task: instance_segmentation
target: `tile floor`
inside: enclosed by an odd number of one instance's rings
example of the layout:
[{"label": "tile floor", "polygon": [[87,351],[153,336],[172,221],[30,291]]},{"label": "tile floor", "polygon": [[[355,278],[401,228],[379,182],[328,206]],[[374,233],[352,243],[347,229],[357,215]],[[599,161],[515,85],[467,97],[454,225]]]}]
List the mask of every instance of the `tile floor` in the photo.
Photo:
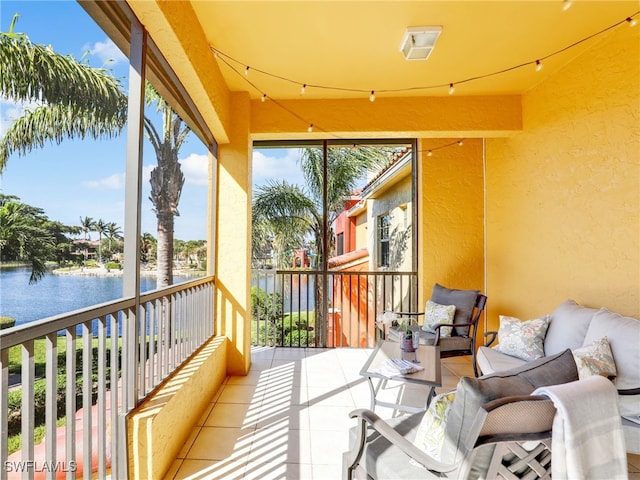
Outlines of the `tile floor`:
[{"label": "tile floor", "polygon": [[[220,479],[228,480],[249,479],[336,480],[341,478],[341,454],[347,449],[348,429],[354,424],[347,414],[355,408],[369,407],[370,398],[369,387],[359,373],[371,350],[363,349],[313,349],[255,348],[252,354],[252,368],[246,377],[230,377],[216,394],[173,464],[166,479]],[[455,387],[460,376],[473,374],[468,356],[442,360],[443,386],[436,391],[447,391]],[[423,387],[393,385],[383,392],[383,399],[392,400],[401,394],[403,404],[422,405],[427,389]],[[640,480],[640,455],[629,455],[629,478]],[[392,415],[392,410],[379,407],[375,411],[384,418]]]}]

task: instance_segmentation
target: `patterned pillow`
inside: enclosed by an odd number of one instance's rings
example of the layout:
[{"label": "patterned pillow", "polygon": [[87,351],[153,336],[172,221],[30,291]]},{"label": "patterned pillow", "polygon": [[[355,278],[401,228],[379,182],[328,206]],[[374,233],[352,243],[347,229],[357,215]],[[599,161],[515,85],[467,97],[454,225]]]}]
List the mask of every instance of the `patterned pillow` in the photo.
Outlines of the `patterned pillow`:
[{"label": "patterned pillow", "polygon": [[528,361],[544,357],[544,340],[549,324],[549,317],[548,315],[535,319],[525,321],[512,317],[500,315],[500,325],[498,333],[499,344],[495,348],[501,352]]},{"label": "patterned pillow", "polygon": [[[420,423],[413,443],[419,448],[436,460],[440,461],[441,450],[443,444],[447,417],[456,395],[456,390],[436,395],[432,400]],[[410,463],[416,466],[425,467],[411,458]]]},{"label": "patterned pillow", "polygon": [[[434,333],[433,326],[438,323],[446,323],[453,324],[453,321],[456,309],[456,305],[441,305],[430,300],[427,300],[425,308],[425,320],[422,329],[428,332]],[[440,330],[440,337],[450,337],[453,329],[453,327],[442,327]]]},{"label": "patterned pillow", "polygon": [[607,337],[603,337],[588,345],[572,351],[577,367],[580,381],[581,380],[591,376],[599,375],[611,378],[615,377],[617,373],[614,360]]}]

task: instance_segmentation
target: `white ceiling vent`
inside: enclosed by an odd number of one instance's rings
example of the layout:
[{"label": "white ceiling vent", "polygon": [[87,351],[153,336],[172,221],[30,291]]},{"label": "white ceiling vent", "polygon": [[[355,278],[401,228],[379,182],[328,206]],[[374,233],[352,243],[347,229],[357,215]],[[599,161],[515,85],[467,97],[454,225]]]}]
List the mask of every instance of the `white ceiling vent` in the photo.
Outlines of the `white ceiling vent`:
[{"label": "white ceiling vent", "polygon": [[426,26],[424,27],[409,27],[404,34],[400,48],[400,50],[404,55],[406,60],[425,60],[429,57],[442,30],[441,26]]}]

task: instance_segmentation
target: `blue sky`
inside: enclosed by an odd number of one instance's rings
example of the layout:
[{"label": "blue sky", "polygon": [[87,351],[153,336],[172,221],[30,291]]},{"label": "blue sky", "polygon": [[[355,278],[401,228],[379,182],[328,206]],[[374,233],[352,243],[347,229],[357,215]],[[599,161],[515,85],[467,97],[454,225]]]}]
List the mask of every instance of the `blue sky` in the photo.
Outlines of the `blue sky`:
[{"label": "blue sky", "polygon": [[[125,134],[115,139],[95,141],[91,140],[78,141],[64,140],[60,145],[48,144],[42,149],[37,149],[24,156],[12,155],[0,178],[0,189],[4,195],[16,195],[25,203],[42,208],[50,219],[77,226],[80,218],[87,216],[107,222],[116,222],[122,229],[124,221]],[[109,68],[127,89],[128,61],[76,1],[2,1],[0,5],[0,30],[7,32],[14,14],[20,15],[14,31],[27,34],[33,43],[50,45],[58,53],[85,59],[91,66]],[[185,240],[206,239],[207,215],[207,151],[193,134],[180,150],[179,158],[186,178],[179,206],[180,216],[175,218],[175,238]],[[270,150],[255,151],[253,170],[254,183],[260,184],[267,178],[282,178],[296,171],[296,150]],[[156,164],[155,156],[149,143],[145,140],[142,231],[156,236],[156,219],[149,200],[148,174]],[[20,115],[24,107],[0,99],[0,134],[4,134],[13,119]]]}]

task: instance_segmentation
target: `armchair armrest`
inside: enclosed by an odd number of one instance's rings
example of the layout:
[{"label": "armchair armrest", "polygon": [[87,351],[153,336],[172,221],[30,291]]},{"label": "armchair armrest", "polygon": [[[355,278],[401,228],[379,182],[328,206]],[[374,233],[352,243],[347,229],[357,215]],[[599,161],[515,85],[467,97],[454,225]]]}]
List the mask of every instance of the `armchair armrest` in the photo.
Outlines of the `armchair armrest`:
[{"label": "armchair armrest", "polygon": [[350,413],[350,418],[356,418],[359,420],[358,439],[359,450],[356,455],[355,460],[349,468],[355,468],[362,455],[366,441],[367,431],[367,424],[397,447],[404,453],[426,467],[427,469],[442,473],[454,471],[457,467],[456,465],[448,465],[435,460],[402,436],[376,414],[372,411],[367,409],[357,409]]},{"label": "armchair armrest", "polygon": [[498,333],[497,331],[489,331],[484,333],[485,340],[488,336],[489,337],[491,337],[487,340],[486,340],[485,341],[485,347],[490,347],[493,343],[497,337]]}]

